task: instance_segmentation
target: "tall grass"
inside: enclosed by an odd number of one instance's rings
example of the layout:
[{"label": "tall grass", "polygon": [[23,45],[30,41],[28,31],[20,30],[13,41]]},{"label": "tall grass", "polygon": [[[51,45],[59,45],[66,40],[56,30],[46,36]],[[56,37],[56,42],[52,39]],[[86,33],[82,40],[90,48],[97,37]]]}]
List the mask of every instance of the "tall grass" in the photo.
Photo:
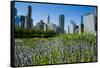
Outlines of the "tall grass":
[{"label": "tall grass", "polygon": [[37,65],[52,64],[56,64],[69,63],[86,62],[92,62],[97,61],[97,55],[96,40],[96,36],[91,34],[64,34],[51,38],[26,38],[20,39],[22,38],[16,39],[15,40],[15,41],[18,40],[22,40],[22,42],[15,42],[16,46],[15,47],[15,51],[16,51],[15,55],[16,59],[15,58],[16,63],[15,61],[15,66],[20,66],[33,65]]}]

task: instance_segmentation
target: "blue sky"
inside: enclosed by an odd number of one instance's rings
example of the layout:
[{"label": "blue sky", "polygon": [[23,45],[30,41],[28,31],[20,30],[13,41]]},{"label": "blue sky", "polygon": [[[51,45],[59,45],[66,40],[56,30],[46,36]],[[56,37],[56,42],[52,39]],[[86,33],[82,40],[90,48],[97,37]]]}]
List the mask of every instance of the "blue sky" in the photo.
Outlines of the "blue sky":
[{"label": "blue sky", "polygon": [[66,32],[68,27],[68,26],[71,20],[75,21],[76,24],[80,24],[81,22],[81,16],[82,16],[87,13],[94,12],[95,12],[96,8],[91,6],[77,6],[73,5],[75,6],[69,5],[64,5],[50,4],[32,3],[21,2],[17,2],[15,3],[15,7],[17,10],[17,15],[20,15],[18,16],[22,15],[26,16],[28,11],[28,7],[29,5],[32,6],[32,13],[33,25],[37,25],[35,24],[41,20],[44,20],[42,21],[47,22],[47,17],[49,13],[50,17],[50,22],[55,24],[58,25],[59,23],[59,15],[64,14],[65,18],[65,26],[64,24]]}]

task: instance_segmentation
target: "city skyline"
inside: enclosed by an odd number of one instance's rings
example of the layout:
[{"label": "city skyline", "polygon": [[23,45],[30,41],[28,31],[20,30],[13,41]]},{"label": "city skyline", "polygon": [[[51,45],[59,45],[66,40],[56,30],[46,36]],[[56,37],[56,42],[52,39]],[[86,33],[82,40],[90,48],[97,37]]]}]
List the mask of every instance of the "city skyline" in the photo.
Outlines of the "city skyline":
[{"label": "city skyline", "polygon": [[93,12],[95,15],[96,8],[92,6],[78,6],[66,5],[48,4],[34,3],[23,3],[17,2],[15,3],[15,7],[17,10],[17,15],[20,15],[18,16],[22,15],[26,16],[28,11],[27,7],[30,6],[32,6],[32,13],[33,25],[37,25],[35,24],[37,23],[41,20],[43,20],[46,24],[47,22],[47,18],[49,14],[50,18],[50,23],[52,23],[58,25],[59,25],[59,15],[63,14],[65,17],[65,23],[64,27],[66,28],[64,28],[67,32],[68,25],[69,25],[71,20],[75,21],[77,25],[78,23],[78,26],[81,22],[81,16],[85,15],[84,14]]}]

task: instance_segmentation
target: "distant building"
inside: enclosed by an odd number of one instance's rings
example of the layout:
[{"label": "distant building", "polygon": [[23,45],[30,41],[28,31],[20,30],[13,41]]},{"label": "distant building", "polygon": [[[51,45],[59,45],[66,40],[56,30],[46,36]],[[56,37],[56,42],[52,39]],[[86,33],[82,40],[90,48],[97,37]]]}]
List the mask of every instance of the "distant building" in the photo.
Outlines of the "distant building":
[{"label": "distant building", "polygon": [[70,22],[70,25],[68,27],[68,33],[70,34],[74,34],[74,33],[78,34],[79,32],[79,26],[77,25],[76,24],[72,19]]},{"label": "distant building", "polygon": [[73,24],[70,23],[69,28],[69,34],[73,34],[74,33],[74,29]]},{"label": "distant building", "polygon": [[75,22],[71,20],[70,22],[69,29],[69,33],[71,34],[75,33],[76,22],[75,24]]},{"label": "distant building", "polygon": [[58,35],[60,32],[60,28],[61,27],[57,26],[57,31]]},{"label": "distant building", "polygon": [[32,7],[30,6],[28,6],[28,11],[27,16],[22,16],[24,15],[18,16],[17,15],[17,9],[16,8],[14,9],[15,13],[15,27],[19,27],[31,29],[33,28],[33,19],[31,18],[32,12]]},{"label": "distant building", "polygon": [[75,30],[75,34],[78,34],[79,32],[79,27],[80,26],[76,25]]},{"label": "distant building", "polygon": [[25,19],[25,28],[27,28],[31,29],[33,26],[33,19],[28,16],[26,16]]},{"label": "distant building", "polygon": [[39,30],[43,30],[46,29],[45,25],[46,27],[45,22],[42,21],[44,20],[39,20],[41,21],[36,24],[36,28]]},{"label": "distant building", "polygon": [[50,20],[50,16],[48,14],[47,21],[47,30],[51,30],[57,32],[57,28],[56,24],[51,23]]},{"label": "distant building", "polygon": [[81,23],[81,33],[85,32],[84,31],[84,25],[85,24]]},{"label": "distant building", "polygon": [[81,24],[80,25],[81,29],[80,33],[83,33],[84,31],[84,25],[83,20],[83,16],[81,16]]},{"label": "distant building", "polygon": [[95,16],[93,13],[90,13],[83,16],[84,29],[84,33],[88,33],[95,34],[96,33],[95,28],[96,21]]},{"label": "distant building", "polygon": [[68,25],[68,33],[69,35],[70,31],[69,29],[70,29]]},{"label": "distant building", "polygon": [[32,7],[30,6],[28,6],[28,15],[27,16],[31,18],[32,12]]},{"label": "distant building", "polygon": [[14,21],[14,28],[19,27],[20,18],[21,17],[17,16],[17,9],[13,6],[14,9],[12,10],[14,11],[12,15],[14,16],[14,19],[11,21]]},{"label": "distant building", "polygon": [[81,30],[81,24],[80,23],[76,26],[78,26],[78,31],[79,29],[78,33],[81,34],[82,33]]},{"label": "distant building", "polygon": [[55,24],[51,25],[53,26],[53,31],[57,32],[57,25]]},{"label": "distant building", "polygon": [[25,18],[25,28],[27,28],[31,29],[33,26],[33,19],[31,17],[32,13],[32,9],[31,6],[28,6],[28,13],[26,17]]},{"label": "distant building", "polygon": [[47,24],[50,24],[50,16],[48,14],[47,20]]},{"label": "distant building", "polygon": [[20,21],[22,29],[23,28],[25,27],[25,16],[20,16]]},{"label": "distant building", "polygon": [[44,30],[45,32],[48,28],[48,26],[45,22],[44,24]]},{"label": "distant building", "polygon": [[60,15],[59,18],[59,23],[60,33],[64,33],[64,15]]},{"label": "distant building", "polygon": [[47,19],[47,30],[50,30],[50,16],[48,14]]},{"label": "distant building", "polygon": [[15,23],[15,28],[18,27],[20,27],[20,16],[15,16],[15,21],[14,25]]},{"label": "distant building", "polygon": [[76,27],[76,23],[72,20],[70,21],[73,26],[73,33],[75,33]]},{"label": "distant building", "polygon": [[49,30],[51,30],[55,32],[57,32],[57,28],[56,24],[50,23],[49,26]]}]

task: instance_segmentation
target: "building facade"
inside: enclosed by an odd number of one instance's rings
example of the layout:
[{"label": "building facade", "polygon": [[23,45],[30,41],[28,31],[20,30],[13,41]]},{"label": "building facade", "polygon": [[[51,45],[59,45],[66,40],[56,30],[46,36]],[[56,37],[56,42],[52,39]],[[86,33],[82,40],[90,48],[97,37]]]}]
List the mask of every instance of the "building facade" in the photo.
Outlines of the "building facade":
[{"label": "building facade", "polygon": [[83,16],[84,29],[84,33],[96,34],[94,33],[96,33],[95,28],[95,22],[96,24],[95,15],[92,13],[88,14],[87,14]]},{"label": "building facade", "polygon": [[56,24],[50,23],[49,26],[49,30],[51,30],[55,32],[57,32],[57,25]]},{"label": "building facade", "polygon": [[14,26],[15,28],[20,27],[20,16],[15,16],[15,21],[14,25],[16,26]]},{"label": "building facade", "polygon": [[46,23],[42,21],[44,20],[40,20],[36,25],[36,29],[41,30],[42,30],[46,29],[45,24]]},{"label": "building facade", "polygon": [[25,27],[25,16],[20,16],[20,21],[22,29],[23,28]]},{"label": "building facade", "polygon": [[28,13],[26,17],[25,18],[25,28],[32,29],[33,25],[33,19],[31,18],[32,12],[32,7],[30,6],[28,6]]},{"label": "building facade", "polygon": [[59,23],[60,33],[64,33],[64,15],[60,15],[59,18]]},{"label": "building facade", "polygon": [[78,34],[79,32],[79,26],[77,25],[76,24],[72,19],[70,22],[70,25],[68,27],[68,33],[71,34]]}]

